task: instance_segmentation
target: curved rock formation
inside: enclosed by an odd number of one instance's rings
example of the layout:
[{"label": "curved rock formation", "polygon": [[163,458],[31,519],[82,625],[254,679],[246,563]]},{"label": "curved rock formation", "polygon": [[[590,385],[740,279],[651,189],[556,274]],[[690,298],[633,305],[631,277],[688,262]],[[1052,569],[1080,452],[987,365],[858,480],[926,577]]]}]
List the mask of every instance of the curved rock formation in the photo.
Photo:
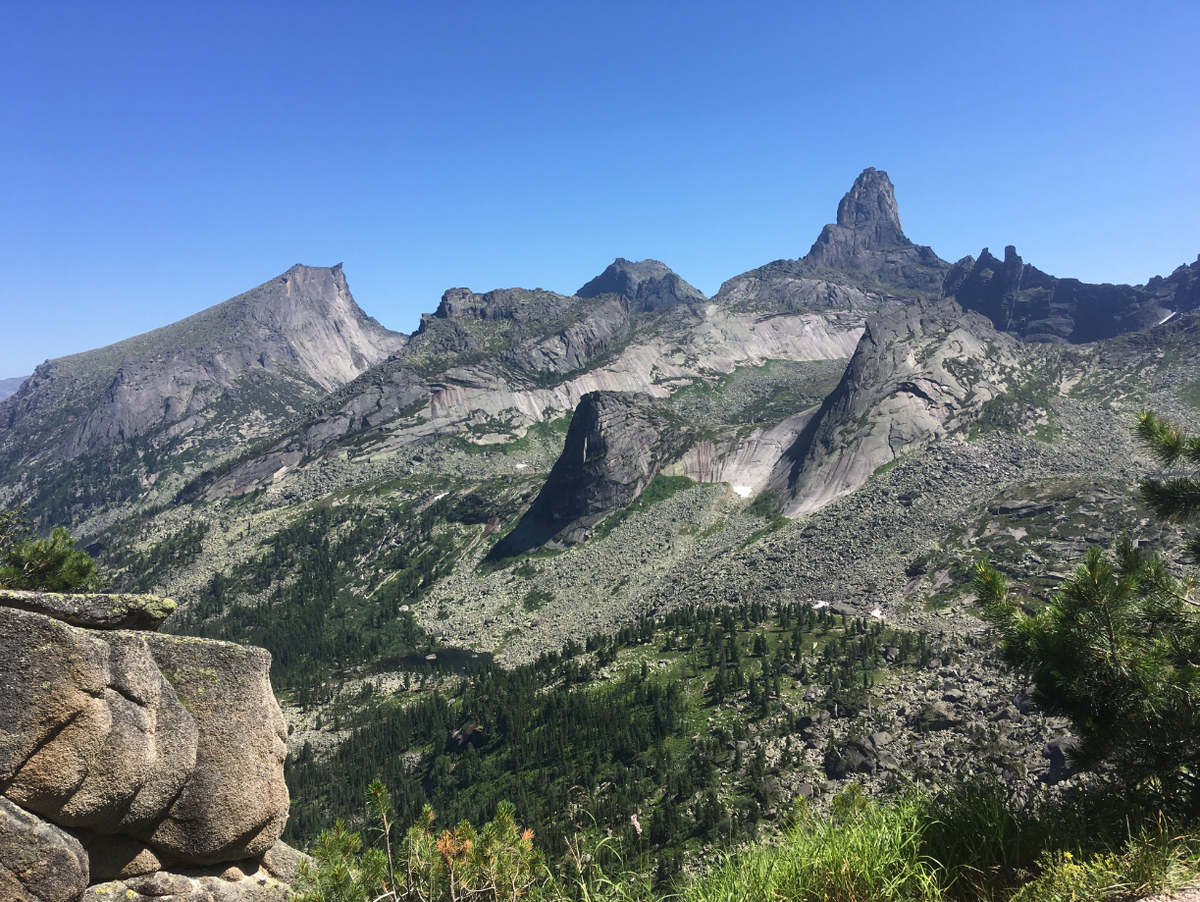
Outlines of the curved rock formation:
[{"label": "curved rock formation", "polygon": [[[288,795],[283,776],[286,730],[269,682],[270,655],[258,648],[112,627],[139,623],[155,629],[174,603],[149,596],[67,596],[7,591],[0,594],[0,768],[0,865],[0,882],[16,880],[31,900],[75,902],[91,880],[146,878],[163,870],[241,864],[243,871],[257,869],[269,853],[282,862],[288,853],[277,844],[288,814]],[[65,875],[50,887],[41,871],[12,864],[29,858],[20,849],[38,847],[37,861],[79,862],[72,870],[60,862],[51,869]]]},{"label": "curved rock formation", "polygon": [[795,517],[807,514],[857,489],[878,469],[934,440],[971,426],[988,401],[1005,393],[1009,381],[1017,375],[1016,340],[999,332],[980,314],[964,313],[954,302],[942,300],[879,313],[869,319],[859,346],[837,389],[827,399],[779,463],[771,482],[785,497],[784,514]]}]

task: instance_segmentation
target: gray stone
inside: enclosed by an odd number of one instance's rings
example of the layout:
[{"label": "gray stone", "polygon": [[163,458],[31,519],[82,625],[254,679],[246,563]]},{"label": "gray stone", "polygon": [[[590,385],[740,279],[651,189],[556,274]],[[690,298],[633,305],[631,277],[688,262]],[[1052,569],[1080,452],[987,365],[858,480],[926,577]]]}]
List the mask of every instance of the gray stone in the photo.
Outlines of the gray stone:
[{"label": "gray stone", "polygon": [[662,263],[655,260],[631,261],[618,257],[605,271],[575,292],[578,297],[591,298],[610,293],[620,294],[628,300],[633,309],[643,312],[652,312],[680,303],[692,303],[706,300],[704,294],[686,282]]},{"label": "gray stone", "polygon": [[176,610],[176,604],[173,600],[150,595],[97,594],[66,594],[6,589],[0,589],[0,606],[40,613],[75,626],[97,629],[116,630],[120,629],[155,630]]},{"label": "gray stone", "polygon": [[1,898],[15,902],[75,902],[89,883],[88,858],[77,838],[23,809],[8,799],[0,796],[0,888]]},{"label": "gray stone", "polygon": [[283,775],[286,728],[269,680],[270,655],[265,650],[223,642],[149,633],[145,638],[156,663],[197,725],[199,737],[195,766],[166,816],[141,835],[147,842],[192,863],[206,864],[261,856],[277,842],[288,816],[289,798]]},{"label": "gray stone", "polygon": [[0,693],[12,702],[0,709],[0,780],[7,785],[6,794],[21,805],[61,825],[132,834],[163,815],[186,781],[196,757],[197,727],[160,674],[145,644],[151,633],[85,631],[39,614],[0,608],[3,633],[0,639]]}]

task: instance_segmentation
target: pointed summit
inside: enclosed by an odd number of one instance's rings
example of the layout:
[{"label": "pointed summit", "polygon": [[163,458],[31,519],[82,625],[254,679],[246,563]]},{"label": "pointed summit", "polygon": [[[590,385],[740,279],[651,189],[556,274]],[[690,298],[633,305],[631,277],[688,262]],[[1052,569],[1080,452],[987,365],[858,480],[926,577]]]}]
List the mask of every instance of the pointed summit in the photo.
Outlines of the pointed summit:
[{"label": "pointed summit", "polygon": [[867,168],[858,177],[839,203],[836,223],[826,225],[807,255],[797,263],[805,270],[836,270],[863,284],[923,292],[936,292],[949,266],[928,247],[914,244],[903,232],[892,182],[885,171]]},{"label": "pointed summit", "polygon": [[576,292],[576,296],[586,298],[612,293],[623,295],[628,299],[632,308],[640,312],[653,312],[675,304],[706,300],[706,296],[680,277],[664,264],[659,261],[649,259],[636,262],[618,258],[598,276],[590,281]]},{"label": "pointed summit", "polygon": [[836,224],[826,225],[805,260],[819,266],[840,267],[851,263],[864,251],[878,251],[893,248],[906,248],[915,246],[903,233],[893,186],[886,172],[868,168],[860,174],[849,191],[839,203]]}]

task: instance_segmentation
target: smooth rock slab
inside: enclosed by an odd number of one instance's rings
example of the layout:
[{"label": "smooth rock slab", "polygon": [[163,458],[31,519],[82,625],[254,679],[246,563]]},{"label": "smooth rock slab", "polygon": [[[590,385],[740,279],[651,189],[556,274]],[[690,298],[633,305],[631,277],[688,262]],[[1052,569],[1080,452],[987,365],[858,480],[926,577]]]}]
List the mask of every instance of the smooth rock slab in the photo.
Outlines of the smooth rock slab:
[{"label": "smooth rock slab", "polygon": [[8,607],[42,614],[75,626],[93,629],[114,630],[125,629],[155,631],[178,607],[172,599],[149,595],[95,594],[65,594],[7,589],[0,589],[0,607]]}]

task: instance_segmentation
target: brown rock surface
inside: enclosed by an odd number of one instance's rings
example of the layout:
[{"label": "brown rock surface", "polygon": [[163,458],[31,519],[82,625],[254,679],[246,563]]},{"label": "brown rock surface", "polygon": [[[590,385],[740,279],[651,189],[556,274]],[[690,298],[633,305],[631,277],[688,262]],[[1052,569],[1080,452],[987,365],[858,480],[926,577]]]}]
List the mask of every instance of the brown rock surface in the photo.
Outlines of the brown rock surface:
[{"label": "brown rock surface", "polygon": [[144,633],[95,633],[73,627],[42,615],[13,610],[2,610],[4,636],[0,658],[0,692],[14,703],[0,711],[0,784],[10,799],[60,825],[134,834],[162,816],[187,779],[195,760],[197,742],[196,726],[160,674],[147,649]]},{"label": "brown rock surface", "polygon": [[270,656],[266,651],[230,643],[148,633],[145,638],[156,663],[199,728],[199,741],[195,766],[165,818],[143,837],[153,846],[170,851],[188,862],[215,863],[259,856],[268,851],[280,836],[287,818],[289,799],[283,775],[286,729],[269,681]]},{"label": "brown rock surface", "polygon": [[0,797],[0,897],[9,902],[74,902],[86,888],[89,880],[88,858],[79,842],[71,835],[24,810],[6,798]]}]

